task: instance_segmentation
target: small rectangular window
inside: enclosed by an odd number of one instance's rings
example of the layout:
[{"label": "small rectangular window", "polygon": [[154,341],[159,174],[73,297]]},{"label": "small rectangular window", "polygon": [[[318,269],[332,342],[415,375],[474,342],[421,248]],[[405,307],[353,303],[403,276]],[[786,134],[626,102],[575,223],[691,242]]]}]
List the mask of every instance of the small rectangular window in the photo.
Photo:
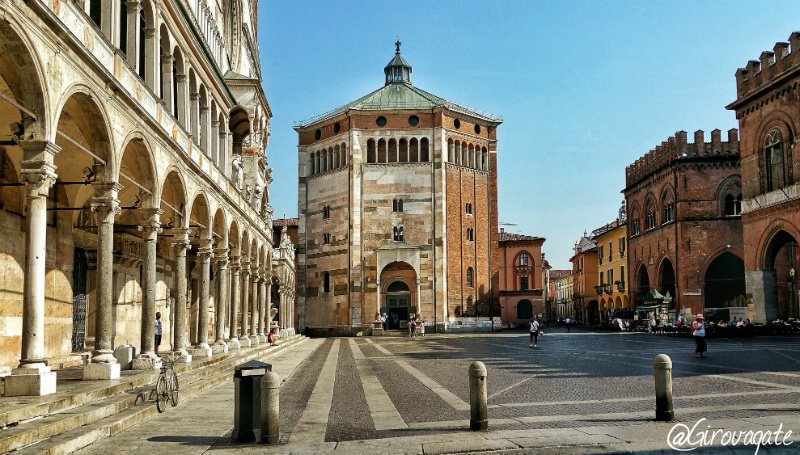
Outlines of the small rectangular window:
[{"label": "small rectangular window", "polygon": [[528,290],[529,288],[529,281],[528,277],[521,277],[520,280],[520,290]]},{"label": "small rectangular window", "polygon": [[467,215],[471,215],[473,213],[472,210],[472,204],[467,202],[465,210]]},{"label": "small rectangular window", "polygon": [[613,246],[613,242],[609,242],[609,255],[608,259],[610,263],[612,260],[613,254],[612,256],[613,251],[612,244]]},{"label": "small rectangular window", "polygon": [[603,265],[604,252],[604,248],[601,244],[601,246],[599,246],[599,264]]},{"label": "small rectangular window", "polygon": [[331,234],[327,233],[324,233],[323,236],[323,242],[325,245],[329,245],[331,241]]},{"label": "small rectangular window", "polygon": [[468,241],[472,241],[474,240],[473,229],[469,228],[467,230],[467,239]]},{"label": "small rectangular window", "polygon": [[403,212],[403,199],[394,199],[393,202],[393,212]]}]

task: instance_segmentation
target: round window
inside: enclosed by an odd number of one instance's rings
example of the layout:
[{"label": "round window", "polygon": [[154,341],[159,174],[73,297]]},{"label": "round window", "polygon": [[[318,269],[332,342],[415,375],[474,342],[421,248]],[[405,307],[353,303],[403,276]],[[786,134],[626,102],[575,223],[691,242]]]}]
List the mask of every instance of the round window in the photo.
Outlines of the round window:
[{"label": "round window", "polygon": [[385,117],[381,116],[377,118],[376,123],[379,127],[383,127],[387,124],[387,120]]},{"label": "round window", "polygon": [[455,119],[454,122],[454,126],[456,129],[460,129],[461,125],[461,123],[459,119]]},{"label": "round window", "polygon": [[336,122],[334,125],[334,133],[337,133],[337,135],[340,131],[341,127],[339,122]]},{"label": "round window", "polygon": [[413,116],[409,117],[408,121],[411,126],[417,126],[419,123],[419,117],[415,115],[411,115]]},{"label": "round window", "polygon": [[476,134],[480,134],[481,133],[481,129],[480,125],[475,124],[474,130]]},{"label": "round window", "polygon": [[318,128],[315,132],[315,139],[318,140],[321,138],[321,130],[319,129]]}]

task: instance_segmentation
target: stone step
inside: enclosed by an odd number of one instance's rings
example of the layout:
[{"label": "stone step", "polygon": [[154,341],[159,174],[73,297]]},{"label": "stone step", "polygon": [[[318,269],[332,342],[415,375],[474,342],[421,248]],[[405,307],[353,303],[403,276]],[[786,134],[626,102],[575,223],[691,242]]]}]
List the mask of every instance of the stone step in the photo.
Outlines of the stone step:
[{"label": "stone step", "polygon": [[[0,431],[0,453],[16,450],[15,455],[39,453],[66,454],[127,428],[156,413],[157,409],[154,401],[148,401],[154,383],[130,388],[121,393],[63,411],[56,414],[46,416]],[[224,356],[203,368],[189,368],[191,364],[182,365],[186,371],[182,373],[176,368],[181,386],[180,390],[181,400],[231,379],[236,365],[255,359],[271,358],[308,339],[301,336],[294,336],[287,339],[278,347],[266,349],[265,345],[234,351],[240,355]]]},{"label": "stone step", "polygon": [[[109,396],[151,383],[157,379],[159,372],[155,371],[125,371],[120,379],[105,381],[102,387],[89,390],[80,390],[86,388],[59,381],[59,389],[56,394],[42,397],[24,397],[2,398],[0,413],[0,429],[31,419],[37,418],[43,415],[55,414]],[[209,358],[188,363],[176,365],[176,371],[181,374],[194,370],[201,369],[237,356],[254,349],[264,348],[263,344],[255,347],[247,347]],[[59,374],[66,374],[63,370]]]}]

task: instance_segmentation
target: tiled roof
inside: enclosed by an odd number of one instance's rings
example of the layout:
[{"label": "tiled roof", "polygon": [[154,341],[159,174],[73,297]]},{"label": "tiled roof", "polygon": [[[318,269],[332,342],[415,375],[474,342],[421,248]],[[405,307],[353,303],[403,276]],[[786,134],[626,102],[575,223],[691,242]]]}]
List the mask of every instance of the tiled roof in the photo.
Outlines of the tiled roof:
[{"label": "tiled roof", "polygon": [[505,241],[525,241],[546,240],[542,237],[529,236],[520,234],[514,234],[500,231],[498,241],[502,242]]},{"label": "tiled roof", "polygon": [[564,278],[572,274],[572,270],[551,270],[550,273],[550,278],[552,281],[556,281]]},{"label": "tiled roof", "polygon": [[286,226],[288,227],[299,226],[299,219],[297,218],[290,218],[286,219],[274,219],[273,222],[273,226],[281,227]]}]

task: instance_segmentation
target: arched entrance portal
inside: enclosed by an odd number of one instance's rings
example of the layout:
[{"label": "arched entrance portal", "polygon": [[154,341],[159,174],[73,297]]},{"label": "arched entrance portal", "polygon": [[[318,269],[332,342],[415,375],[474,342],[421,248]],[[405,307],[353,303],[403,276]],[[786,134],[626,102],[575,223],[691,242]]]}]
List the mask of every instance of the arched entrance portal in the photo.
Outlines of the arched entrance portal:
[{"label": "arched entrance portal", "polygon": [[705,274],[705,287],[703,293],[705,297],[705,308],[718,308],[746,306],[745,293],[744,261],[731,252],[724,252],[712,261]]},{"label": "arched entrance portal", "polygon": [[638,284],[638,291],[637,296],[635,301],[637,306],[642,304],[642,299],[649,293],[650,289],[650,284],[649,275],[645,266],[641,265],[636,275],[636,280]]},{"label": "arched entrance portal", "polygon": [[671,299],[669,306],[670,309],[674,309],[676,300],[675,289],[675,273],[672,262],[668,259],[664,259],[661,265],[660,274],[659,273],[660,292],[666,297],[668,292]]},{"label": "arched entrance portal", "polygon": [[518,323],[530,320],[533,316],[533,310],[532,301],[525,299],[518,301],[517,308],[517,321]]},{"label": "arched entrance portal", "polygon": [[417,314],[417,296],[416,273],[412,266],[405,262],[392,262],[385,267],[381,273],[380,278],[381,293],[382,299],[380,312],[387,314],[387,330],[398,330],[407,328],[409,320]]},{"label": "arched entrance portal", "polygon": [[767,320],[796,318],[800,316],[797,294],[798,286],[797,265],[798,243],[794,237],[784,231],[780,231],[773,237],[766,251],[766,269],[774,273],[775,286],[771,290],[765,279],[765,313]]}]

